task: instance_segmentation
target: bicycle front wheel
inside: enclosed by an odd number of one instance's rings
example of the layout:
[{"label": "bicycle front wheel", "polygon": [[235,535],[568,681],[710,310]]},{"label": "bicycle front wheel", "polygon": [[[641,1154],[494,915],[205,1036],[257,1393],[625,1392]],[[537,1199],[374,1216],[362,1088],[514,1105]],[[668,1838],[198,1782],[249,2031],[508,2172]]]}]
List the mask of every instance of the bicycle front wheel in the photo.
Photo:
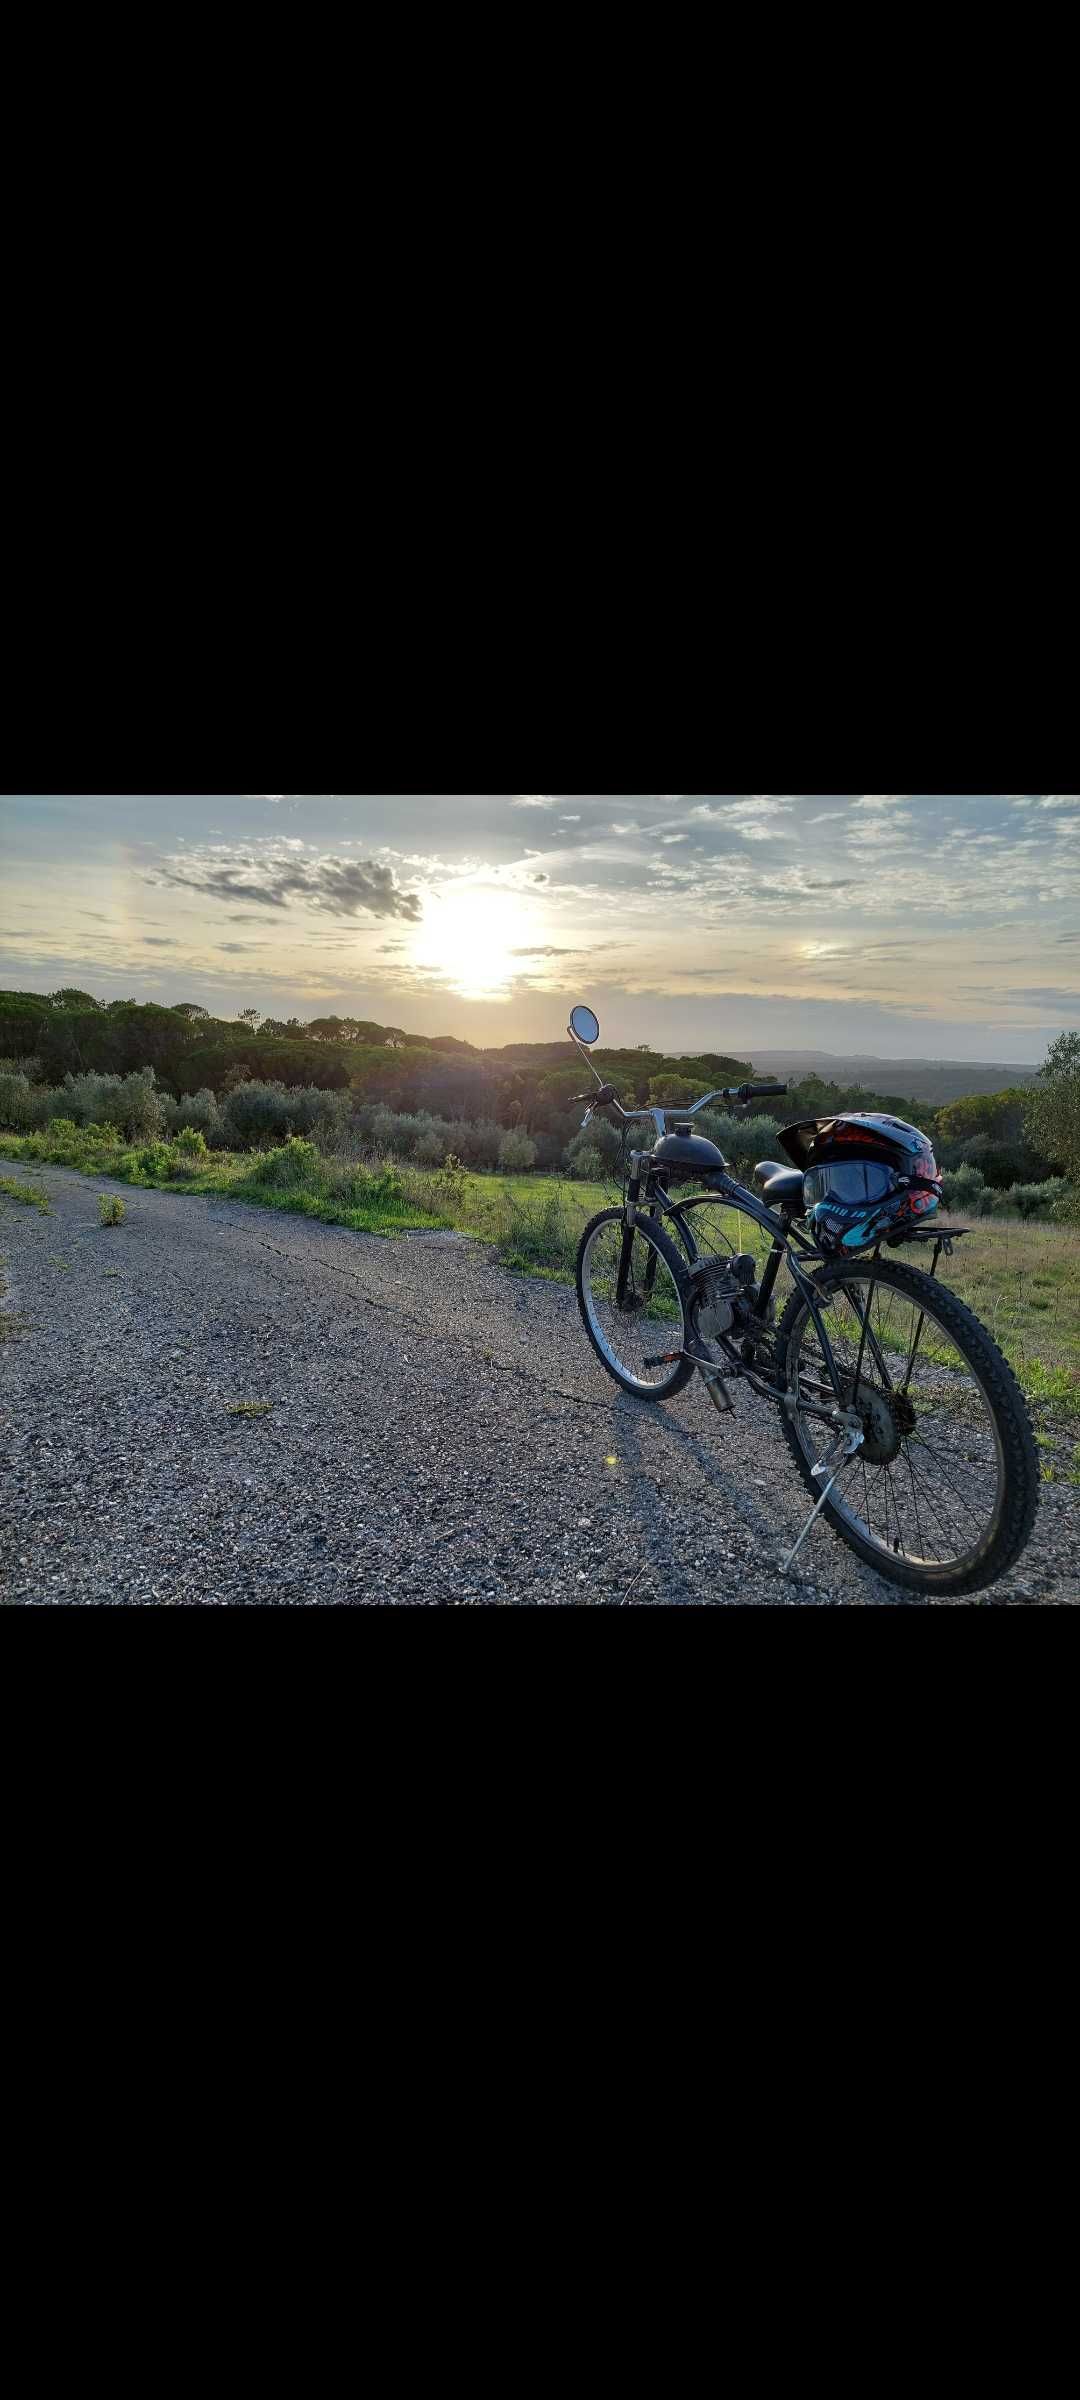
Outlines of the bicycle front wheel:
[{"label": "bicycle front wheel", "polygon": [[[843,1540],[888,1580],[932,1597],[975,1593],[998,1579],[1018,1559],[1032,1531],[1039,1494],[1038,1462],[1030,1418],[1015,1376],[989,1334],[955,1294],[922,1272],[891,1261],[834,1261],[812,1279],[847,1408],[859,1413],[864,1444],[842,1468],[823,1513]],[[783,1413],[785,1434],[807,1488],[819,1499],[824,1485],[812,1469],[831,1446],[823,1421],[800,1411],[799,1401],[828,1406],[836,1401],[824,1352],[805,1299],[794,1291],[778,1328],[778,1357],[794,1406]]]},{"label": "bicycle front wheel", "polygon": [[673,1396],[686,1387],[694,1372],[692,1361],[680,1356],[687,1346],[687,1283],[680,1257],[664,1231],[642,1218],[630,1229],[623,1209],[611,1209],[593,1220],[582,1235],[577,1264],[577,1291],[580,1312],[591,1343],[607,1372],[629,1393],[655,1403]]}]

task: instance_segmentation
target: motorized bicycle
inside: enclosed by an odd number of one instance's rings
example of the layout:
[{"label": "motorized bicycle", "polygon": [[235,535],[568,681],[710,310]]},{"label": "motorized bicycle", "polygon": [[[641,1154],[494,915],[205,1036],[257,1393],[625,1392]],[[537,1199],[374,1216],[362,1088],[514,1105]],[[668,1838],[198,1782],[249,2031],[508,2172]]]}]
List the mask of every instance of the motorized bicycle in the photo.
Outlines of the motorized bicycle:
[{"label": "motorized bicycle", "polygon": [[[1015,1376],[986,1328],[937,1274],[963,1230],[913,1218],[856,1255],[824,1249],[814,1230],[804,1165],[763,1160],[756,1170],[762,1197],[736,1181],[718,1147],[694,1131],[694,1121],[719,1102],[745,1111],[755,1099],[785,1097],[786,1085],[759,1081],[704,1095],[692,1107],[626,1109],[592,1063],[601,1028],[592,1010],[573,1010],[568,1031],[597,1085],[584,1122],[606,1109],[628,1130],[643,1123],[653,1135],[625,1153],[624,1198],[586,1225],[577,1256],[577,1294],[585,1329],[601,1363],[623,1390],[651,1404],[672,1399],[698,1374],[721,1415],[731,1414],[735,1386],[776,1407],[794,1462],[816,1505],[784,1565],[790,1566],[819,1516],[871,1567],[906,1590],[941,1598],[983,1591],[1013,1565],[1031,1536],[1041,1483],[1030,1416]],[[793,1127],[782,1138],[791,1160],[802,1157],[801,1147]],[[740,1221],[755,1228],[755,1248],[741,1248]],[[789,1287],[778,1315],[780,1278]]]}]

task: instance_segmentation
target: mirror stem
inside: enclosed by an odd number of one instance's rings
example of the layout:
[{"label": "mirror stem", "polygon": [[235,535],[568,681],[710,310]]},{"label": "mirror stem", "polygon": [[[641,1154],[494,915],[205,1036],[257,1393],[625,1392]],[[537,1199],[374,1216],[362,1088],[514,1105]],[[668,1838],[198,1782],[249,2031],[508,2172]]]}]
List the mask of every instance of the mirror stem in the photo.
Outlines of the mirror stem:
[{"label": "mirror stem", "polygon": [[595,1068],[589,1051],[574,1032],[572,1027],[568,1027],[569,1036],[579,1050],[592,1075],[594,1080],[600,1088],[604,1088],[604,1078]]}]

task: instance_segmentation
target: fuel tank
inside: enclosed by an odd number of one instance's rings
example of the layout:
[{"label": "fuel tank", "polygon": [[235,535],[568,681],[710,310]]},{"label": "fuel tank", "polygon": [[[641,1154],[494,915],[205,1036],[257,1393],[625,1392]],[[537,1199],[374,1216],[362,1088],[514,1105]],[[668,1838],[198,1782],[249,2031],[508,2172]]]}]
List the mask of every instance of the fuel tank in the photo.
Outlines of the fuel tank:
[{"label": "fuel tank", "polygon": [[705,1138],[668,1133],[656,1143],[652,1155],[654,1165],[660,1167],[668,1181],[705,1181],[727,1171],[727,1163],[718,1147]]}]

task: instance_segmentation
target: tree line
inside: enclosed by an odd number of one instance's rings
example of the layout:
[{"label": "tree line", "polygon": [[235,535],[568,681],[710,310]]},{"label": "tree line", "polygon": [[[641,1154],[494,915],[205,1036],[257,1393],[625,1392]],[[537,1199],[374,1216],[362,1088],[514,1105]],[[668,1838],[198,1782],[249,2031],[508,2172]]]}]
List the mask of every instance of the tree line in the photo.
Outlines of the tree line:
[{"label": "tree line", "polygon": [[[598,1120],[582,1145],[578,1099],[589,1078],[564,1041],[480,1049],[457,1037],[409,1034],[397,1027],[337,1015],[279,1020],[248,1007],[234,1019],[216,1018],[195,1000],[168,1007],[132,999],[107,1002],[68,986],[48,995],[0,991],[0,1075],[55,1089],[68,1077],[140,1075],[151,1069],[157,1088],[187,1116],[194,1095],[211,1095],[222,1104],[243,1085],[258,1085],[271,1094],[341,1094],[335,1117],[354,1114],[365,1127],[389,1122],[491,1129],[477,1155],[498,1151],[501,1136],[512,1131],[532,1140],[537,1165],[558,1166],[572,1149],[611,1164],[613,1133]],[[1006,1191],[1063,1176],[1080,1189],[1080,1034],[1065,1034],[1053,1045],[1037,1086],[955,1100],[933,1110],[907,1096],[808,1077],[791,1085],[782,1113],[786,1122],[857,1108],[886,1111],[917,1122],[932,1136],[942,1169],[967,1172],[970,1190]],[[595,1064],[628,1105],[689,1105],[712,1089],[752,1079],[753,1063],[724,1054],[673,1057],[642,1048],[596,1050]],[[775,1102],[758,1107],[761,1137],[776,1136]],[[252,1093],[251,1122],[283,1113]]]}]

